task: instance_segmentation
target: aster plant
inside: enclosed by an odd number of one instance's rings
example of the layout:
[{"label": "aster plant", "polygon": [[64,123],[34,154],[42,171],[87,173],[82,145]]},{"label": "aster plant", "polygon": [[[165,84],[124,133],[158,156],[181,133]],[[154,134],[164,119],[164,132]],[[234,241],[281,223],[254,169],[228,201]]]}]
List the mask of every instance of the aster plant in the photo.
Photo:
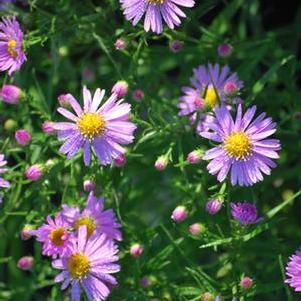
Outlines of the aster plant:
[{"label": "aster plant", "polygon": [[263,180],[263,174],[270,175],[271,170],[277,166],[272,159],[279,159],[280,141],[276,139],[266,139],[276,132],[276,125],[271,118],[266,117],[266,113],[261,113],[258,117],[253,120],[256,110],[256,106],[252,106],[243,115],[241,104],[238,108],[235,121],[229,111],[224,105],[215,109],[215,120],[207,125],[209,130],[200,133],[201,136],[219,144],[206,152],[202,159],[211,161],[207,167],[210,174],[216,175],[219,182],[224,181],[230,172],[230,180],[232,185],[249,186]]},{"label": "aster plant", "polygon": [[135,27],[145,14],[144,23],[144,28],[146,32],[151,31],[158,34],[161,34],[163,30],[163,20],[171,30],[173,29],[181,24],[180,17],[184,18],[186,17],[185,13],[178,7],[185,7],[192,8],[195,4],[195,0],[120,0],[124,14],[127,20],[131,21]]},{"label": "aster plant", "polygon": [[72,95],[68,94],[68,100],[75,113],[75,114],[62,107],[58,108],[58,112],[72,122],[58,122],[53,126],[58,132],[58,139],[65,142],[60,149],[60,153],[67,154],[68,160],[73,157],[83,148],[83,152],[85,165],[90,165],[91,159],[91,148],[93,149],[98,159],[102,165],[110,164],[121,155],[125,154],[125,149],[120,145],[132,143],[134,138],[133,134],[136,128],[134,124],[128,120],[131,107],[129,103],[123,103],[123,99],[119,100],[117,94],[114,93],[100,106],[105,94],[104,90],[97,89],[93,97],[88,89],[84,86],[83,90],[84,104],[83,110],[78,102]]}]

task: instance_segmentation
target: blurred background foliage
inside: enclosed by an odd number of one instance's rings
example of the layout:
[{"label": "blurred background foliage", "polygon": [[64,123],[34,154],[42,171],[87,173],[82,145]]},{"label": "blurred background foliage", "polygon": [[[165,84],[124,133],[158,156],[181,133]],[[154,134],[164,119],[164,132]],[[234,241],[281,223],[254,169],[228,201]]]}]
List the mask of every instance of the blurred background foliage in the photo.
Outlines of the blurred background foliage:
[{"label": "blurred background foliage", "polygon": [[[289,255],[299,247],[301,239],[300,223],[301,145],[300,59],[301,9],[300,1],[218,0],[199,0],[194,9],[186,10],[187,17],[179,29],[172,31],[167,29],[159,36],[144,32],[141,24],[135,28],[123,18],[118,0],[33,0],[26,3],[20,1],[1,12],[2,16],[16,14],[26,35],[26,49],[28,60],[20,72],[11,79],[1,74],[2,83],[12,82],[22,88],[25,93],[23,101],[15,107],[0,103],[1,115],[1,150],[8,158],[11,171],[8,176],[13,185],[5,194],[0,214],[0,300],[31,301],[45,300],[49,301],[68,300],[68,295],[60,292],[60,287],[53,283],[54,274],[49,259],[41,257],[39,244],[32,239],[25,242],[20,239],[20,230],[27,224],[39,226],[46,216],[59,211],[61,203],[85,204],[87,195],[82,192],[83,179],[94,179],[97,184],[97,193],[106,196],[106,207],[113,207],[123,225],[124,240],[120,245],[122,270],[118,275],[119,287],[115,288],[109,300],[146,301],[156,297],[160,300],[199,300],[202,293],[207,292],[222,296],[226,301],[237,295],[240,301],[254,300],[261,301],[300,300],[300,297],[283,284],[284,275],[283,268]],[[283,144],[278,167],[262,182],[250,188],[234,188],[229,195],[229,187],[223,186],[207,173],[204,163],[192,166],[186,162],[187,153],[198,147],[207,148],[209,143],[197,136],[187,120],[177,116],[178,111],[176,107],[182,86],[188,85],[193,68],[208,61],[229,65],[246,84],[242,94],[246,106],[256,104],[259,111],[266,111],[278,124],[277,136]],[[132,120],[139,125],[134,144],[128,148],[127,163],[123,168],[102,167],[95,161],[90,168],[85,168],[81,156],[69,161],[58,152],[59,144],[54,136],[46,136],[40,128],[44,120],[58,121],[60,117],[56,112],[58,95],[69,92],[82,102],[81,89],[84,84],[93,90],[98,87],[105,88],[108,94],[114,83],[121,79],[126,80],[131,88],[126,100],[132,104],[133,112]],[[265,222],[242,230],[229,220],[227,202],[217,216],[209,216],[203,208],[207,200],[219,192],[230,201],[245,200],[256,203]],[[19,128],[29,129],[34,139],[29,146],[22,148],[15,143],[14,130],[3,127],[8,119],[14,120]],[[43,164],[50,159],[54,161],[40,181],[31,183],[24,178],[24,171],[31,164],[38,163]],[[189,218],[180,225],[174,224],[170,218],[172,210],[181,203],[189,208]],[[157,157],[171,150],[172,160],[164,172],[157,171],[153,166]],[[31,272],[20,271],[15,264],[24,255],[34,255],[34,267]],[[233,53],[228,59],[217,57],[217,46],[225,41],[233,45]],[[191,237],[187,227],[194,222],[202,222],[207,230],[199,237]],[[256,284],[251,290],[243,292],[238,285],[243,274],[252,277]],[[127,251],[134,242],[144,245],[145,251],[139,259],[133,259]],[[174,54],[169,49],[169,43],[176,39],[185,43],[181,52]],[[145,99],[139,103],[134,100],[131,94],[137,87],[145,91]],[[117,51],[113,43],[121,36],[128,44],[124,51]],[[150,276],[151,285],[146,288],[141,287],[139,280],[145,276]]]}]

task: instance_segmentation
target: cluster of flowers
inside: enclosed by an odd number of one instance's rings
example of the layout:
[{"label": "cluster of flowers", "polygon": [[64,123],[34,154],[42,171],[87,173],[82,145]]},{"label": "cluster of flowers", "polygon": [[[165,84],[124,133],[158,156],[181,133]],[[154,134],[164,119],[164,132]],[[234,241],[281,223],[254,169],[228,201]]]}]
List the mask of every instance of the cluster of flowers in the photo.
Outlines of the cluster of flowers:
[{"label": "cluster of flowers", "polygon": [[104,198],[96,198],[92,190],[88,197],[86,207],[82,210],[78,207],[71,207],[65,204],[62,205],[62,209],[53,219],[48,215],[46,223],[36,230],[29,231],[29,234],[36,236],[37,240],[43,244],[42,250],[42,254],[53,258],[52,267],[63,271],[55,277],[55,282],[63,282],[62,289],[66,289],[70,284],[72,287],[71,292],[72,300],[76,301],[80,300],[80,287],[83,287],[89,300],[104,300],[109,294],[111,288],[117,285],[117,281],[111,274],[119,272],[120,266],[116,263],[118,260],[118,248],[115,242],[123,239],[120,230],[121,226],[117,221],[115,214],[111,209],[104,210]]},{"label": "cluster of flowers", "polygon": [[[230,181],[232,185],[249,186],[263,180],[263,174],[269,175],[276,165],[273,160],[278,158],[281,143],[276,139],[267,138],[276,132],[276,125],[264,112],[255,118],[256,106],[250,107],[243,113],[243,102],[239,95],[243,85],[235,73],[231,73],[228,66],[221,67],[217,64],[207,64],[196,68],[191,79],[191,86],[182,88],[184,94],[179,101],[180,116],[189,116],[191,125],[196,127],[197,134],[216,143],[215,147],[203,153],[199,151],[189,154],[188,161],[196,164],[201,159],[210,161],[207,167],[209,174],[216,175],[218,182],[223,182],[230,172]],[[118,285],[116,279],[110,275],[119,271],[116,240],[121,240],[120,227],[112,210],[103,211],[104,199],[97,199],[92,191],[89,196],[86,208],[82,211],[77,207],[62,206],[62,210],[54,218],[48,217],[47,222],[38,229],[31,231],[43,245],[43,254],[54,258],[53,267],[63,271],[55,278],[55,282],[63,282],[62,289],[72,284],[72,300],[80,300],[80,286],[84,288],[89,300],[103,300],[109,295],[111,287]],[[124,82],[113,88],[111,96],[101,105],[106,91],[97,89],[93,97],[85,86],[83,92],[84,104],[83,108],[71,94],[61,95],[61,103],[65,103],[57,111],[70,121],[66,122],[47,123],[43,126],[45,132],[57,131],[58,139],[64,142],[59,151],[71,159],[82,149],[85,166],[90,166],[92,152],[101,164],[106,165],[122,160],[126,150],[122,146],[133,142],[136,126],[129,121],[130,105],[123,102],[124,91],[128,88]],[[180,17],[186,16],[179,6],[194,7],[194,0],[120,0],[126,18],[136,25],[145,14],[144,29],[160,34],[163,30],[163,21],[172,29],[181,23]],[[26,60],[23,48],[23,33],[15,17],[3,19],[0,25],[0,70],[7,72],[10,76],[19,69]],[[253,224],[259,221],[255,205],[247,203],[232,204],[232,217],[244,225]],[[300,273],[301,252],[296,252],[287,267],[288,283],[297,290],[301,290],[300,281]],[[2,98],[10,99],[13,104],[19,96],[19,91],[10,86],[2,90]],[[187,213],[183,206],[174,211],[172,217],[175,221],[185,220]],[[18,131],[15,137],[20,144],[27,144],[31,136],[25,131]],[[220,209],[221,204],[211,201],[207,205],[207,212],[214,214]],[[164,170],[167,164],[169,153],[156,162],[156,169]],[[0,155],[1,174],[6,172],[4,155]],[[115,42],[116,49],[124,49],[125,43],[121,39]],[[223,44],[218,51],[227,55],[231,50]],[[9,183],[0,177],[0,187],[9,187]],[[172,48],[176,53],[183,45],[175,43]],[[143,91],[136,91],[137,100],[144,97]],[[136,245],[135,251],[141,254],[141,250]],[[28,174],[37,175],[35,170]],[[235,119],[232,112],[236,112]],[[192,232],[197,229],[193,226]]]}]

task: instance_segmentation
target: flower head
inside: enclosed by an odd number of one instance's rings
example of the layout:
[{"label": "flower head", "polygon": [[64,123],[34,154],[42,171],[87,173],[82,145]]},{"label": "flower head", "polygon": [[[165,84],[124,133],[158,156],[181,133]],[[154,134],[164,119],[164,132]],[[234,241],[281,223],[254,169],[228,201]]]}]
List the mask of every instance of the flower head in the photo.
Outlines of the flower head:
[{"label": "flower head", "polygon": [[229,57],[232,53],[233,49],[232,45],[228,44],[220,44],[218,47],[218,55],[221,57]]},{"label": "flower head", "polygon": [[127,94],[128,90],[128,83],[125,81],[121,80],[121,81],[116,82],[114,86],[112,88],[111,92],[117,94],[117,97],[121,98],[125,96]]},{"label": "flower head", "polygon": [[19,101],[22,94],[22,92],[20,88],[14,85],[12,85],[6,84],[8,85],[3,85],[0,91],[0,98],[1,98],[3,102],[10,104],[17,104]]},{"label": "flower head", "polygon": [[144,24],[144,28],[147,32],[150,30],[158,34],[162,33],[163,29],[163,19],[167,25],[171,29],[173,29],[181,24],[181,21],[179,17],[186,17],[185,13],[178,6],[189,7],[193,7],[195,3],[194,0],[128,0],[120,0],[125,16],[127,20],[131,21],[134,26],[138,23],[145,14]]},{"label": "flower head", "polygon": [[87,227],[88,235],[90,236],[96,233],[100,234],[104,233],[109,239],[122,240],[122,235],[120,231],[121,225],[117,221],[114,211],[112,209],[104,210],[104,198],[96,198],[93,191],[91,191],[88,197],[87,203],[85,209],[81,211],[79,207],[70,207],[64,203],[62,206],[62,215],[69,225],[69,227],[72,227],[78,230],[80,226],[84,225]]},{"label": "flower head", "polygon": [[6,18],[2,18],[0,25],[0,68],[1,71],[8,71],[10,77],[15,71],[19,70],[22,64],[26,61],[26,57],[23,51],[23,33],[18,22],[15,17],[10,17]]},{"label": "flower head", "polygon": [[15,138],[18,144],[23,146],[27,145],[30,141],[31,140],[31,136],[29,132],[27,130],[23,129],[20,129],[15,132]]},{"label": "flower head", "polygon": [[72,244],[72,234],[68,231],[69,225],[63,218],[60,212],[53,220],[49,215],[47,218],[47,223],[44,224],[36,230],[32,230],[31,234],[36,236],[36,240],[43,243],[42,254],[44,255],[51,256],[55,259],[58,255],[61,256],[65,256],[69,251]]},{"label": "flower head", "polygon": [[120,38],[119,38],[115,41],[114,45],[116,50],[124,50],[126,47],[126,43],[124,39]]},{"label": "flower head", "polygon": [[130,253],[132,256],[137,258],[140,257],[144,250],[143,246],[142,246],[138,243],[136,243],[132,245],[130,249]]},{"label": "flower head", "polygon": [[255,120],[253,120],[256,110],[256,106],[249,108],[243,116],[242,112],[242,108],[239,104],[235,122],[225,106],[223,106],[215,109],[215,121],[208,124],[209,130],[200,133],[200,135],[215,142],[219,142],[219,145],[207,151],[203,157],[204,160],[211,160],[207,167],[210,174],[216,175],[219,182],[224,181],[228,173],[231,172],[231,185],[250,186],[258,182],[263,180],[263,173],[269,175],[271,171],[277,165],[270,159],[276,159],[279,157],[278,152],[281,149],[279,140],[275,139],[265,139],[276,131],[276,125],[271,118],[267,118],[265,113],[260,114]]},{"label": "flower head", "polygon": [[209,200],[206,204],[206,210],[209,214],[213,215],[219,212],[222,206],[222,201],[215,199],[211,199],[213,200]]},{"label": "flower head", "polygon": [[253,280],[249,277],[246,276],[242,278],[240,282],[240,286],[245,289],[248,289],[252,287],[253,285]]},{"label": "flower head", "polygon": [[[4,167],[7,163],[3,154],[0,154],[0,174],[3,174],[8,170],[5,168]],[[2,178],[1,176],[0,178],[0,187],[3,188],[8,188],[10,187],[10,183]]]},{"label": "flower head", "polygon": [[120,266],[115,263],[118,259],[118,249],[112,240],[107,240],[105,235],[94,235],[89,237],[86,226],[81,226],[79,229],[77,239],[73,241],[70,253],[60,259],[54,260],[52,264],[52,267],[63,271],[55,277],[55,282],[63,282],[61,289],[66,289],[68,285],[72,285],[71,292],[71,299],[78,301],[80,300],[80,288],[83,288],[89,300],[105,300],[108,296],[112,287],[117,285],[117,280],[110,274],[120,272]]},{"label": "flower head", "polygon": [[34,164],[27,169],[25,173],[26,178],[31,181],[36,181],[40,179],[43,174],[43,171],[41,165],[38,164]]},{"label": "flower head", "polygon": [[31,269],[33,265],[34,259],[32,256],[24,256],[19,259],[17,264],[18,268],[23,269],[21,270],[26,270],[26,271]]},{"label": "flower head", "polygon": [[128,121],[131,106],[127,103],[122,103],[122,100],[117,101],[117,94],[112,94],[110,98],[99,108],[99,106],[105,94],[104,90],[97,89],[94,95],[93,100],[89,90],[85,86],[83,90],[84,98],[84,109],[82,109],[77,101],[69,94],[68,100],[76,114],[74,114],[64,108],[60,107],[57,111],[73,122],[59,122],[55,124],[54,128],[58,130],[58,139],[65,141],[60,150],[61,153],[66,154],[69,160],[76,155],[82,147],[83,151],[85,165],[90,165],[91,157],[91,147],[102,165],[112,164],[114,159],[125,153],[125,149],[120,144],[131,144],[134,138],[133,133],[136,128],[134,124]]},{"label": "flower head", "polygon": [[184,221],[187,217],[188,216],[188,212],[185,206],[177,206],[172,213],[171,218],[176,222],[180,222]]},{"label": "flower head", "polygon": [[295,254],[294,254],[290,257],[286,267],[286,274],[287,278],[284,282],[288,284],[297,292],[301,292],[301,250],[297,250]]},{"label": "flower head", "polygon": [[247,225],[254,224],[259,222],[263,219],[262,218],[258,218],[257,209],[255,205],[247,202],[239,203],[231,203],[231,213],[233,218],[241,224],[243,225]]}]

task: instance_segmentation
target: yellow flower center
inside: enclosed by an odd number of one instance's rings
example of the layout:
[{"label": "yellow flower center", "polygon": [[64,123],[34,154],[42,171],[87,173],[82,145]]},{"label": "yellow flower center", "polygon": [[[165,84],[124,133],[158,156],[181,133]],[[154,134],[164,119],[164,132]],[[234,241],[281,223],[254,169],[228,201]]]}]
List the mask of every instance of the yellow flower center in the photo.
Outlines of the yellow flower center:
[{"label": "yellow flower center", "polygon": [[18,55],[16,51],[15,52],[15,47],[17,43],[15,40],[11,39],[10,41],[9,39],[7,46],[7,50],[9,54],[12,58],[16,59]]},{"label": "yellow flower center", "polygon": [[88,216],[83,216],[78,219],[75,224],[75,228],[78,230],[80,226],[85,225],[87,228],[87,235],[90,236],[91,236],[96,228],[96,224],[94,219]]},{"label": "yellow flower center", "polygon": [[58,246],[62,246],[64,243],[64,239],[63,241],[62,237],[65,233],[66,232],[65,228],[61,227],[59,227],[51,231],[49,236],[51,241],[56,245]]},{"label": "yellow flower center", "polygon": [[86,138],[92,139],[96,136],[99,136],[103,134],[105,130],[105,121],[102,115],[95,113],[86,113],[81,116],[81,117],[77,123],[78,128],[82,135]]},{"label": "yellow flower center", "polygon": [[72,278],[79,279],[84,277],[89,273],[90,269],[90,262],[89,258],[85,255],[80,253],[75,253],[77,254],[73,254],[68,260],[67,266]]},{"label": "yellow flower center", "polygon": [[243,159],[248,155],[249,155],[252,148],[252,144],[249,138],[246,133],[242,132],[237,132],[229,135],[226,139],[224,143],[224,148],[227,152],[229,156],[234,157],[238,159]]},{"label": "yellow flower center", "polygon": [[218,101],[218,95],[217,95],[215,90],[214,87],[210,87],[210,85],[207,89],[203,98],[204,98],[205,104],[207,107],[214,108],[216,105]]},{"label": "yellow flower center", "polygon": [[162,4],[167,0],[148,0],[146,1],[150,4]]}]

